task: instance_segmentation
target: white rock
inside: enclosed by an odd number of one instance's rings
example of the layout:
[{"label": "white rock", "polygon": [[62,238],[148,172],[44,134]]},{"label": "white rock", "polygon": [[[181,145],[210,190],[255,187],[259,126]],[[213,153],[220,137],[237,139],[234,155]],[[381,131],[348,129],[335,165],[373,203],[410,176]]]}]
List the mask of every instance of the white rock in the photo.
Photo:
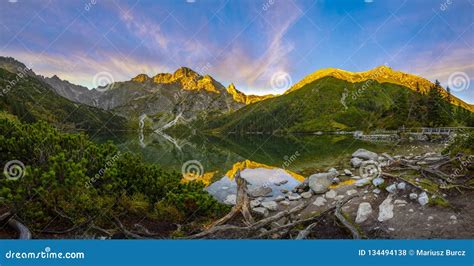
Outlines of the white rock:
[{"label": "white rock", "polygon": [[416,193],[410,193],[409,196],[410,199],[414,200],[418,198],[418,194]]},{"label": "white rock", "polygon": [[429,220],[433,220],[434,219],[433,216],[429,216],[428,219]]},{"label": "white rock", "polygon": [[395,231],[395,229],[391,227],[389,227],[388,230],[391,231]]},{"label": "white rock", "polygon": [[391,184],[390,186],[386,187],[386,190],[390,193],[395,193],[397,189],[397,185],[395,184]]},{"label": "white rock", "polygon": [[394,204],[401,207],[406,206],[407,202],[404,200],[398,200],[398,199],[394,201]]},{"label": "white rock", "polygon": [[350,190],[349,190],[345,193],[349,196],[359,193],[358,192],[358,191],[354,189]]},{"label": "white rock", "polygon": [[454,215],[453,215],[449,217],[451,218],[449,219],[453,220],[457,220],[457,217]]},{"label": "white rock", "polygon": [[339,174],[337,170],[338,169],[332,168],[331,167],[328,171],[329,173],[333,173],[338,175]]},{"label": "white rock", "polygon": [[382,203],[379,207],[379,212],[378,221],[383,222],[392,218],[393,218],[394,214],[393,213],[394,206],[392,203],[392,195],[390,194]]},{"label": "white rock", "polygon": [[352,166],[356,168],[358,168],[361,164],[364,161],[358,158],[352,158],[350,161]]},{"label": "white rock", "polygon": [[353,156],[351,157],[356,157],[365,160],[376,160],[378,159],[378,155],[376,153],[369,151],[365,149],[359,149],[351,155]]},{"label": "white rock", "polygon": [[278,208],[278,206],[276,202],[274,201],[266,201],[261,203],[262,207],[263,207],[271,211],[276,211]]},{"label": "white rock", "polygon": [[424,206],[429,203],[429,198],[426,192],[422,192],[418,197],[418,202],[423,206]]},{"label": "white rock", "polygon": [[360,180],[362,178],[359,176],[352,176],[351,178],[356,180]]},{"label": "white rock", "polygon": [[355,186],[360,187],[362,187],[366,185],[370,184],[371,180],[370,178],[362,178],[364,179],[360,179],[355,182]]},{"label": "white rock", "polygon": [[413,209],[409,209],[409,212],[414,212],[414,210]]},{"label": "white rock", "polygon": [[224,204],[231,205],[235,205],[236,203],[236,195],[234,194],[229,194],[231,195],[227,195],[226,199],[224,200]]},{"label": "white rock", "polygon": [[288,198],[290,201],[293,201],[301,199],[301,196],[298,194],[291,194],[293,195],[289,195]]},{"label": "white rock", "polygon": [[381,190],[377,188],[378,189],[374,189],[373,192],[373,193],[378,194],[382,193],[381,192]]},{"label": "white rock", "polygon": [[310,191],[306,191],[308,192],[304,192],[300,194],[302,198],[306,199],[311,198],[312,194],[312,192]]},{"label": "white rock", "polygon": [[374,178],[372,181],[372,184],[375,186],[379,186],[384,183],[384,179],[380,177],[376,177],[378,178]]},{"label": "white rock", "polygon": [[327,201],[324,197],[320,196],[318,197],[317,197],[315,201],[314,200],[313,205],[318,206],[319,206],[319,207],[324,205]]},{"label": "white rock", "polygon": [[328,190],[330,191],[326,192],[325,197],[329,199],[333,199],[337,196],[337,192],[334,190]]},{"label": "white rock", "polygon": [[258,214],[265,216],[267,216],[269,213],[267,209],[262,207],[256,207],[258,208],[253,208],[252,211]]},{"label": "white rock", "polygon": [[340,183],[340,179],[336,177],[334,179],[333,177],[332,183],[335,184],[339,184]]},{"label": "white rock", "polygon": [[257,199],[253,200],[251,200],[250,203],[251,208],[253,208],[257,207],[261,205],[261,201]]},{"label": "white rock", "polygon": [[359,205],[356,218],[355,221],[357,223],[361,223],[367,220],[370,215],[372,212],[373,211],[371,206],[370,203],[366,202],[364,202]]},{"label": "white rock", "polygon": [[401,182],[397,184],[397,189],[401,190],[405,190],[406,188],[406,183],[405,182]]},{"label": "white rock", "polygon": [[288,206],[290,205],[290,202],[286,200],[279,202],[281,205]]},{"label": "white rock", "polygon": [[352,176],[352,172],[350,170],[346,169],[344,169],[344,174],[348,176]]}]

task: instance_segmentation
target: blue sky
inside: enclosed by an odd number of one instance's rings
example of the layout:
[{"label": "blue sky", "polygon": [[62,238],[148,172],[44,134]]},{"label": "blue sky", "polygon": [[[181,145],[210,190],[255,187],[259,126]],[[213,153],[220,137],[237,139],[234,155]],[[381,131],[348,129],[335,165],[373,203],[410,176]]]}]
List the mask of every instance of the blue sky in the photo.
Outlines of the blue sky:
[{"label": "blue sky", "polygon": [[14,57],[32,67],[37,73],[47,76],[55,74],[74,83],[93,87],[93,77],[99,72],[109,72],[115,81],[127,80],[142,72],[151,76],[161,72],[172,72],[180,66],[187,66],[202,74],[209,74],[226,86],[232,82],[242,91],[255,94],[282,93],[285,88],[277,86],[272,81],[277,73],[284,73],[291,84],[295,83],[307,75],[321,68],[333,67],[353,71],[363,71],[385,64],[397,70],[420,75],[430,80],[439,79],[446,87],[450,76],[454,94],[469,102],[474,103],[474,0],[407,1],[399,0],[334,0],[300,1],[296,0],[236,1],[218,0],[114,1],[93,0],[45,1],[4,0],[0,4],[0,55]]}]

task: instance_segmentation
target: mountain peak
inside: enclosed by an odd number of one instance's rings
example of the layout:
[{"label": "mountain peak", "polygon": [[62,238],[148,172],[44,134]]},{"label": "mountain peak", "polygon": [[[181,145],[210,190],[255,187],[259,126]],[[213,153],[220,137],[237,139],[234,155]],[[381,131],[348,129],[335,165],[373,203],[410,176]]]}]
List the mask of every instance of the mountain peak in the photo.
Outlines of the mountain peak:
[{"label": "mountain peak", "polygon": [[150,79],[150,77],[148,75],[144,74],[140,74],[136,76],[137,77],[132,78],[132,81],[139,82],[141,83],[146,81]]}]

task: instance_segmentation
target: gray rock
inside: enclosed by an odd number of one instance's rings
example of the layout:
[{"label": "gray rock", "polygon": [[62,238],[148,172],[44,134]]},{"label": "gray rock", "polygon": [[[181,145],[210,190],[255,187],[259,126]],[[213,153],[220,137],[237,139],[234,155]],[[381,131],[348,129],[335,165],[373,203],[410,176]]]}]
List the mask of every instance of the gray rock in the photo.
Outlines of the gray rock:
[{"label": "gray rock", "polygon": [[272,193],[272,189],[270,187],[266,186],[261,186],[249,191],[249,194],[250,196],[255,198],[260,197],[264,197]]},{"label": "gray rock", "polygon": [[329,199],[333,199],[337,196],[337,192],[334,190],[328,190],[330,191],[326,192],[325,197]]},{"label": "gray rock", "polygon": [[253,200],[250,201],[250,206],[251,208],[255,208],[261,205],[261,201],[257,199]]},{"label": "gray rock", "polygon": [[377,188],[378,189],[374,189],[373,192],[373,193],[378,194],[382,193],[381,192],[381,190]]},{"label": "gray rock", "polygon": [[449,217],[451,218],[449,219],[453,220],[457,220],[457,217],[454,215],[453,215]]},{"label": "gray rock", "polygon": [[362,202],[359,206],[358,208],[357,215],[355,221],[357,223],[361,223],[367,220],[368,218],[372,212],[373,211],[371,206],[370,203],[366,202]]},{"label": "gray rock", "polygon": [[302,198],[306,199],[311,198],[312,194],[312,192],[310,191],[306,191],[308,192],[304,192],[300,194]]},{"label": "gray rock", "polygon": [[393,213],[394,206],[392,203],[392,195],[390,194],[382,203],[379,207],[379,212],[378,221],[383,222],[392,218],[393,218],[394,214]]},{"label": "gray rock", "polygon": [[289,206],[290,204],[290,202],[286,200],[279,202],[281,205],[285,206]]},{"label": "gray rock", "polygon": [[324,197],[320,196],[318,197],[317,197],[315,201],[314,200],[313,205],[320,207],[321,206],[325,205],[325,204],[327,201]]},{"label": "gray rock", "polygon": [[262,207],[263,207],[271,211],[276,211],[278,208],[278,206],[276,202],[274,201],[266,201],[261,203]]},{"label": "gray rock", "polygon": [[418,197],[418,202],[423,206],[424,206],[429,203],[429,198],[426,192],[422,192]]},{"label": "gray rock", "polygon": [[280,195],[278,196],[274,199],[276,202],[277,202],[285,200],[285,197],[281,195]]},{"label": "gray rock", "polygon": [[384,183],[384,179],[380,177],[376,177],[378,178],[374,178],[372,181],[372,184],[375,186],[379,186],[383,184]]},{"label": "gray rock", "polygon": [[229,194],[231,195],[227,195],[226,199],[224,200],[224,204],[231,205],[235,205],[236,203],[236,195],[234,194]]},{"label": "gray rock", "polygon": [[410,193],[409,196],[410,199],[414,200],[418,198],[418,194],[416,193]]},{"label": "gray rock", "polygon": [[253,208],[252,211],[258,214],[263,216],[267,216],[269,213],[269,212],[266,208],[262,207],[256,207],[258,208]]},{"label": "gray rock", "polygon": [[285,189],[281,189],[280,191],[285,194],[289,192],[289,190]]},{"label": "gray rock", "polygon": [[301,196],[298,194],[291,194],[293,195],[289,195],[288,198],[290,201],[293,201],[301,199]]},{"label": "gray rock", "polygon": [[397,189],[397,185],[395,184],[396,183],[392,184],[386,187],[386,190],[390,193],[395,193]]},{"label": "gray rock", "polygon": [[357,180],[361,179],[361,177],[359,176],[353,176],[350,178]]},{"label": "gray rock", "polygon": [[341,201],[340,200],[344,199],[345,196],[343,195],[339,195],[335,197],[336,202],[337,201]]},{"label": "gray rock", "polygon": [[352,172],[350,170],[346,169],[344,169],[344,174],[347,176],[352,176]]},{"label": "gray rock", "polygon": [[364,178],[360,179],[355,182],[355,186],[360,187],[362,187],[366,185],[370,184],[371,180],[370,178]]},{"label": "gray rock", "polygon": [[314,193],[317,194],[321,194],[326,192],[331,184],[332,184],[332,179],[337,176],[337,174],[333,172],[329,173],[320,173],[311,175],[308,179],[309,183],[309,186]]},{"label": "gray rock", "polygon": [[283,180],[279,181],[273,183],[277,186],[278,186],[288,183],[288,180],[284,179],[286,180]]},{"label": "gray rock", "polygon": [[337,170],[338,169],[332,168],[331,167],[328,171],[328,173],[333,173],[337,175],[339,174]]},{"label": "gray rock", "polygon": [[356,168],[358,168],[361,164],[364,161],[358,158],[352,158],[351,161],[350,160],[352,166]]},{"label": "gray rock", "polygon": [[332,183],[335,184],[339,184],[340,183],[340,179],[336,177],[334,179],[333,177]]},{"label": "gray rock", "polygon": [[406,206],[407,202],[408,201],[402,200],[400,200],[398,199],[394,201],[394,204],[397,206],[402,207]]},{"label": "gray rock", "polygon": [[406,188],[406,183],[405,182],[401,182],[397,184],[397,189],[401,190],[405,190]]},{"label": "gray rock", "polygon": [[351,157],[361,158],[359,159],[366,160],[372,160],[376,161],[378,159],[378,155],[376,153],[369,151],[365,149],[359,149],[351,155],[353,156]]}]

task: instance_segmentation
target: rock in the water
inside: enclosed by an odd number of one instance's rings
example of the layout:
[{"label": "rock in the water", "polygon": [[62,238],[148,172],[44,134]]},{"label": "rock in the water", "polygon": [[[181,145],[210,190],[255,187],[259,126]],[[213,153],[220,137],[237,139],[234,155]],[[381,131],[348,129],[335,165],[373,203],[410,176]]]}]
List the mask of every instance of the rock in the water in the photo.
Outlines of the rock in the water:
[{"label": "rock in the water", "polygon": [[301,199],[301,196],[298,194],[291,194],[293,195],[289,195],[288,198],[290,201],[293,201]]},{"label": "rock in the water", "polygon": [[255,208],[261,205],[261,201],[257,199],[253,200],[250,201],[250,206],[251,208]]},{"label": "rock in the water", "polygon": [[384,179],[380,177],[376,177],[378,178],[374,178],[372,181],[372,184],[375,186],[379,186],[383,184],[384,183]]},{"label": "rock in the water", "polygon": [[424,206],[429,203],[429,198],[426,192],[422,192],[418,197],[418,202],[423,206]]},{"label": "rock in the water", "polygon": [[396,184],[392,184],[388,186],[387,185],[386,190],[390,193],[395,193],[397,189],[397,185]]},{"label": "rock in the water", "polygon": [[276,211],[278,208],[278,206],[276,202],[274,201],[266,201],[261,203],[262,207],[263,207],[271,211]]},{"label": "rock in the water", "polygon": [[306,191],[308,192],[304,192],[300,194],[302,198],[306,199],[311,198],[312,194],[312,192],[310,191]]},{"label": "rock in the water", "polygon": [[360,179],[355,182],[355,186],[360,187],[362,187],[369,184],[371,181],[371,179],[369,178],[364,178]]},{"label": "rock in the water", "polygon": [[331,199],[335,198],[337,196],[337,192],[334,190],[328,190],[330,191],[326,192],[326,195],[325,193],[326,198]]},{"label": "rock in the water", "polygon": [[379,212],[378,221],[382,222],[390,219],[393,218],[394,214],[393,213],[394,206],[392,203],[392,195],[390,194],[382,203],[379,207]]},{"label": "rock in the water", "polygon": [[376,161],[378,159],[378,155],[375,153],[362,148],[360,149],[359,149],[351,155],[353,156],[351,157],[361,158],[359,159],[366,160],[372,160]]},{"label": "rock in the water", "polygon": [[349,196],[359,193],[358,192],[358,191],[354,189],[350,189],[352,190],[349,190],[345,193]]},{"label": "rock in the water", "polygon": [[331,173],[320,173],[311,175],[308,179],[309,182],[309,186],[314,193],[317,194],[321,194],[326,192],[331,184],[332,184],[332,179],[337,176],[337,174],[333,172],[329,172]]},{"label": "rock in the water", "polygon": [[281,205],[288,206],[290,205],[290,202],[286,200],[279,202]]},{"label": "rock in the water", "polygon": [[256,207],[258,208],[253,208],[252,211],[260,215],[266,216],[270,213],[269,212],[266,208],[262,207]]},{"label": "rock in the water", "polygon": [[406,183],[405,182],[401,182],[397,184],[397,189],[401,190],[405,190],[406,188]]},{"label": "rock in the water", "polygon": [[281,189],[280,191],[285,194],[289,192],[287,189]]},{"label": "rock in the water", "polygon": [[227,195],[226,199],[224,200],[224,204],[231,205],[235,205],[236,203],[236,195],[234,194],[229,194],[231,195]]},{"label": "rock in the water", "polygon": [[409,196],[410,199],[414,200],[418,198],[418,194],[416,193],[410,193]]},{"label": "rock in the water", "polygon": [[350,170],[346,169],[344,169],[344,174],[347,176],[352,176],[352,172]]},{"label": "rock in the water", "polygon": [[351,161],[350,160],[352,166],[356,168],[358,168],[361,164],[364,161],[360,159],[355,157],[356,158],[352,158]]},{"label": "rock in the water", "polygon": [[286,180],[281,180],[273,183],[277,186],[278,186],[288,183],[288,180],[284,179]]},{"label": "rock in the water", "polygon": [[264,197],[272,193],[272,189],[270,187],[266,186],[261,186],[249,191],[249,194],[250,196],[255,198],[260,197]]},{"label": "rock in the water", "polygon": [[317,197],[315,201],[314,200],[313,205],[318,206],[319,206],[319,207],[324,205],[326,203],[326,199],[324,197],[320,196],[318,197]]},{"label": "rock in the water", "polygon": [[367,220],[370,215],[372,212],[372,208],[369,202],[364,202],[359,205],[356,218],[355,221],[357,223],[361,223]]}]

